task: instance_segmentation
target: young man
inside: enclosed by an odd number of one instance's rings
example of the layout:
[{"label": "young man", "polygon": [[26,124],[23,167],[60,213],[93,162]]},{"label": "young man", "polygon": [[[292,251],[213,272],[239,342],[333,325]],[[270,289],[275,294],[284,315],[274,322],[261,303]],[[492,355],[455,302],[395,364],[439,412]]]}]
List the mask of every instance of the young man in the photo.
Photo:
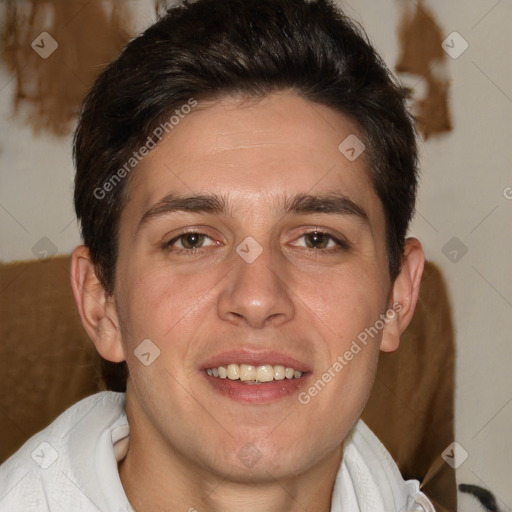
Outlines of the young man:
[{"label": "young man", "polygon": [[[83,324],[103,359],[127,363],[127,393],[104,392],[81,401],[27,443],[0,468],[0,509],[12,511],[73,510],[129,511],[270,511],[347,512],[434,511],[416,481],[404,482],[389,454],[359,418],[372,387],[379,351],[394,351],[414,311],[425,258],[419,241],[404,238],[414,207],[417,173],[415,136],[402,91],[358,29],[326,0],[200,0],[174,9],[130,44],[102,74],[85,101],[75,139],[76,180],[75,203],[84,242],[72,255],[71,283]],[[370,327],[378,333],[370,341],[362,335]]]}]

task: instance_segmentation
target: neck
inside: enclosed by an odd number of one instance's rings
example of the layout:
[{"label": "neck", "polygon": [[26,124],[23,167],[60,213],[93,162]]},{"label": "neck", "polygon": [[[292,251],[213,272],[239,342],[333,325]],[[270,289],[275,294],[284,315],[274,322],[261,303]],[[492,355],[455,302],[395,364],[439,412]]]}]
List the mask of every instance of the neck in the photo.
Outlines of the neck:
[{"label": "neck", "polygon": [[334,479],[314,480],[317,485],[312,486],[312,478],[302,477],[286,480],[269,478],[269,482],[254,484],[232,481],[227,474],[224,480],[218,477],[204,478],[204,475],[190,475],[186,473],[168,475],[164,478],[152,472],[147,471],[131,458],[127,456],[119,468],[122,482],[129,500],[136,512],[238,512],[250,506],[251,512],[305,512],[329,512]]},{"label": "neck", "polygon": [[253,512],[330,512],[332,492],[344,449],[340,446],[317,464],[300,474],[293,473],[293,468],[290,469],[290,476],[276,478],[267,471],[265,477],[252,482],[249,477],[235,478],[232,469],[224,473],[220,470],[216,472],[187,458],[187,454],[181,454],[163,442],[149,444],[147,427],[130,418],[129,407],[127,413],[130,425],[130,445],[126,456],[119,464],[119,474],[128,499],[136,512],[235,512],[249,508]]}]

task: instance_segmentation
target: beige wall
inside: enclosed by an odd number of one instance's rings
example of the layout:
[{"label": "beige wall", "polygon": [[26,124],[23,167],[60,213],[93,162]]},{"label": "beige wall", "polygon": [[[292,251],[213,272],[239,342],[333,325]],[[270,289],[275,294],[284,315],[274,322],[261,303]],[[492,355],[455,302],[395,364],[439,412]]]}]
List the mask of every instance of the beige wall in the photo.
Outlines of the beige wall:
[{"label": "beige wall", "polygon": [[[428,258],[441,266],[447,278],[454,307],[457,347],[456,438],[470,456],[457,471],[459,482],[474,483],[493,489],[503,510],[511,510],[512,432],[512,265],[512,187],[512,139],[512,40],[510,28],[512,5],[509,1],[469,0],[465,2],[430,1],[426,3],[436,14],[446,35],[458,31],[470,46],[457,60],[448,59],[448,72],[451,77],[451,104],[455,130],[445,137],[428,140],[422,147],[423,175],[417,215],[410,232],[422,240]],[[70,155],[70,139],[57,139],[47,136],[34,138],[29,129],[10,117],[14,80],[1,68],[0,77],[0,225],[1,234],[0,260],[32,259],[41,250],[69,253],[79,240],[71,199],[73,170]],[[344,3],[347,12],[360,20],[389,65],[393,67],[398,55],[396,31],[401,0],[354,0]],[[457,237],[467,248],[467,253],[456,263],[448,259],[442,249],[452,237]],[[139,1],[141,28],[150,21],[151,10]]]}]

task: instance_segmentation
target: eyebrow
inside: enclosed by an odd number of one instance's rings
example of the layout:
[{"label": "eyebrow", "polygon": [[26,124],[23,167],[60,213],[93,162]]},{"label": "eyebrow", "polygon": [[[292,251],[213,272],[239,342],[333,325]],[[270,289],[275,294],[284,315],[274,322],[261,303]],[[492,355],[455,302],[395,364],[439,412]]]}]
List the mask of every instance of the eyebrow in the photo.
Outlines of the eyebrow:
[{"label": "eyebrow", "polygon": [[316,195],[301,194],[285,199],[285,213],[297,213],[302,214],[319,213],[343,215],[352,215],[359,219],[365,223],[369,224],[369,217],[364,209],[346,196],[338,193],[330,193],[332,194],[316,196]]},{"label": "eyebrow", "polygon": [[160,200],[142,215],[137,228],[137,232],[145,224],[158,217],[179,211],[184,212],[194,212],[216,214],[225,214],[228,210],[226,199],[222,196],[216,194],[206,195],[178,196],[170,194]]},{"label": "eyebrow", "polygon": [[[300,194],[284,197],[281,203],[283,214],[311,214],[316,213],[342,215],[350,215],[369,225],[369,217],[364,209],[346,196],[338,193],[331,193],[326,195],[320,195]],[[181,196],[169,194],[156,203],[143,214],[138,224],[137,231],[145,224],[156,218],[175,212],[195,212],[222,215],[230,215],[232,211],[225,196],[216,194]]]}]

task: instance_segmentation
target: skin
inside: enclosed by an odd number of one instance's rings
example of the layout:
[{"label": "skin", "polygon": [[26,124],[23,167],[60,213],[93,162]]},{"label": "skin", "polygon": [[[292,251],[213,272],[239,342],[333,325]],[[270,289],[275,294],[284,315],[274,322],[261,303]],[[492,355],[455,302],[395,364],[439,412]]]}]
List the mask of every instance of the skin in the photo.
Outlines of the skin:
[{"label": "skin", "polygon": [[[110,297],[98,281],[86,247],[80,246],[73,252],[71,280],[82,321],[101,356],[112,361],[127,361],[130,373],[127,391],[127,412],[131,433],[128,454],[119,466],[121,481],[136,511],[238,511],[249,503],[252,511],[329,511],[334,482],[342,456],[344,439],[364,408],[373,383],[379,351],[397,350],[400,336],[410,322],[416,304],[425,256],[417,239],[407,239],[401,273],[392,284],[388,271],[383,208],[369,180],[364,153],[352,163],[337,149],[341,141],[359,130],[349,119],[327,107],[307,101],[288,91],[253,102],[232,97],[198,105],[139,165],[130,184],[130,198],[121,216],[115,291]],[[208,358],[231,349],[277,350],[306,363],[310,370],[300,391],[307,390],[349,347],[358,334],[374,324],[396,301],[402,309],[306,406],[297,401],[297,393],[263,404],[244,403],[217,393],[199,368]],[[304,194],[323,196],[334,193],[344,195],[366,212],[367,221],[354,214],[284,212],[283,197]],[[172,211],[140,222],[145,213],[168,194],[188,195],[217,194],[224,197],[229,209],[223,213]],[[147,367],[133,355],[137,346],[148,337],[160,349],[160,356]],[[262,254],[251,264],[241,259],[235,248],[250,235],[262,247]],[[190,229],[207,235],[199,252],[184,248],[182,232]],[[249,467],[240,461],[239,452],[248,442],[256,447],[259,460]],[[329,238],[310,236],[315,229],[348,243],[344,248]]]}]

